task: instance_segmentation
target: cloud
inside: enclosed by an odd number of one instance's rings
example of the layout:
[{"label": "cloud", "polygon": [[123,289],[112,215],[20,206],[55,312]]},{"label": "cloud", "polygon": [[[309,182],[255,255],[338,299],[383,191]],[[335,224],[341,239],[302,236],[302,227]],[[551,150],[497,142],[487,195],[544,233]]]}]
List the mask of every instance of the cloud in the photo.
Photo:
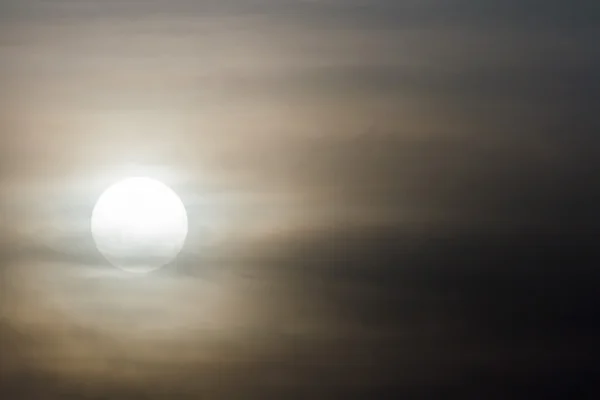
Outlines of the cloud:
[{"label": "cloud", "polygon": [[[481,1],[310,1],[205,1],[3,2],[0,78],[7,89],[0,96],[0,188],[3,300],[0,304],[0,368],[11,376],[0,393],[43,392],[46,397],[65,389],[130,397],[132,392],[195,398],[200,392],[210,397],[356,397],[393,392],[438,396],[454,389],[461,397],[489,398],[505,389],[554,393],[574,386],[586,390],[597,349],[592,340],[598,334],[595,287],[598,255],[594,245],[598,228],[597,115],[599,65],[595,2]],[[127,280],[98,256],[87,228],[93,203],[105,187],[123,175],[145,172],[172,185],[185,201],[190,217],[190,239],[178,263],[142,281]],[[522,376],[537,377],[543,382],[533,388]]]}]

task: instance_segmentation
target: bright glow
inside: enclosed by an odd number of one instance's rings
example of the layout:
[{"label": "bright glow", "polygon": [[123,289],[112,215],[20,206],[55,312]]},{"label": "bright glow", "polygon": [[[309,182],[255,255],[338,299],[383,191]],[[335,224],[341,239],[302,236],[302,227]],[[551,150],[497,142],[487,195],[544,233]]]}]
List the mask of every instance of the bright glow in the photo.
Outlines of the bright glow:
[{"label": "bright glow", "polygon": [[149,178],[135,177],[117,183],[106,190],[99,199],[92,213],[91,230],[98,250],[113,264],[125,270],[133,272],[147,272],[161,267],[172,261],[182,249],[188,230],[188,222],[185,208],[181,200],[172,189],[160,182]]}]

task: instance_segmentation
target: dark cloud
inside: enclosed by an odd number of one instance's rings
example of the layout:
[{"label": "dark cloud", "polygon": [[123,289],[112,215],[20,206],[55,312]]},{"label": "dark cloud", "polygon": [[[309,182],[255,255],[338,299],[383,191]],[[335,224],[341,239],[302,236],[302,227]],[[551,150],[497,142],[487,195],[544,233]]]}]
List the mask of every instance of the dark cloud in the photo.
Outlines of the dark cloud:
[{"label": "dark cloud", "polygon": [[[581,398],[593,396],[600,328],[597,302],[600,183],[597,104],[600,91],[600,53],[596,48],[598,9],[594,1],[338,1],[55,1],[1,1],[0,79],[6,88],[0,98],[0,398],[199,398],[367,398],[401,394],[409,398]],[[179,260],[154,274],[137,280],[112,268],[97,252],[88,229],[93,202],[109,183],[133,172],[160,178],[180,192],[190,214],[190,235]]]}]

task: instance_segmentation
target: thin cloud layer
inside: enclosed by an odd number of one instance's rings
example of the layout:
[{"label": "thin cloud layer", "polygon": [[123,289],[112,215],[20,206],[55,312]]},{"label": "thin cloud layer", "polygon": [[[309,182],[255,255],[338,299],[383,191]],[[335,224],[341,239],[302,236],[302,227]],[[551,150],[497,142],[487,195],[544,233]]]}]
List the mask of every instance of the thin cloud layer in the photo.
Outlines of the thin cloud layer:
[{"label": "thin cloud layer", "polygon": [[[426,398],[546,398],[557,393],[592,392],[598,333],[596,233],[598,228],[597,113],[600,55],[596,48],[598,11],[595,1],[387,1],[274,1],[23,1],[0,1],[0,80],[4,89],[0,95],[0,282],[0,398],[63,398],[67,395],[164,398],[365,398],[393,394]],[[96,251],[88,227],[93,204],[107,186],[125,176],[143,174],[163,181],[181,194],[190,222],[189,238],[177,263],[137,281],[113,269]]]}]

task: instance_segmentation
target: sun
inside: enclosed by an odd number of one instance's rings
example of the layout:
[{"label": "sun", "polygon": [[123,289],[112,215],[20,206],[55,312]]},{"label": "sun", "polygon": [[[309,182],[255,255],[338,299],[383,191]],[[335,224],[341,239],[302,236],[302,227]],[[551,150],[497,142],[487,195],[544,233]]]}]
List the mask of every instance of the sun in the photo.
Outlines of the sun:
[{"label": "sun", "polygon": [[171,188],[159,181],[145,177],[133,177],[121,181],[108,188],[99,198],[93,210],[91,220],[91,231],[97,248],[107,260],[116,266],[130,272],[149,272],[172,262],[182,249],[188,232],[188,220],[185,206],[179,197]]}]

